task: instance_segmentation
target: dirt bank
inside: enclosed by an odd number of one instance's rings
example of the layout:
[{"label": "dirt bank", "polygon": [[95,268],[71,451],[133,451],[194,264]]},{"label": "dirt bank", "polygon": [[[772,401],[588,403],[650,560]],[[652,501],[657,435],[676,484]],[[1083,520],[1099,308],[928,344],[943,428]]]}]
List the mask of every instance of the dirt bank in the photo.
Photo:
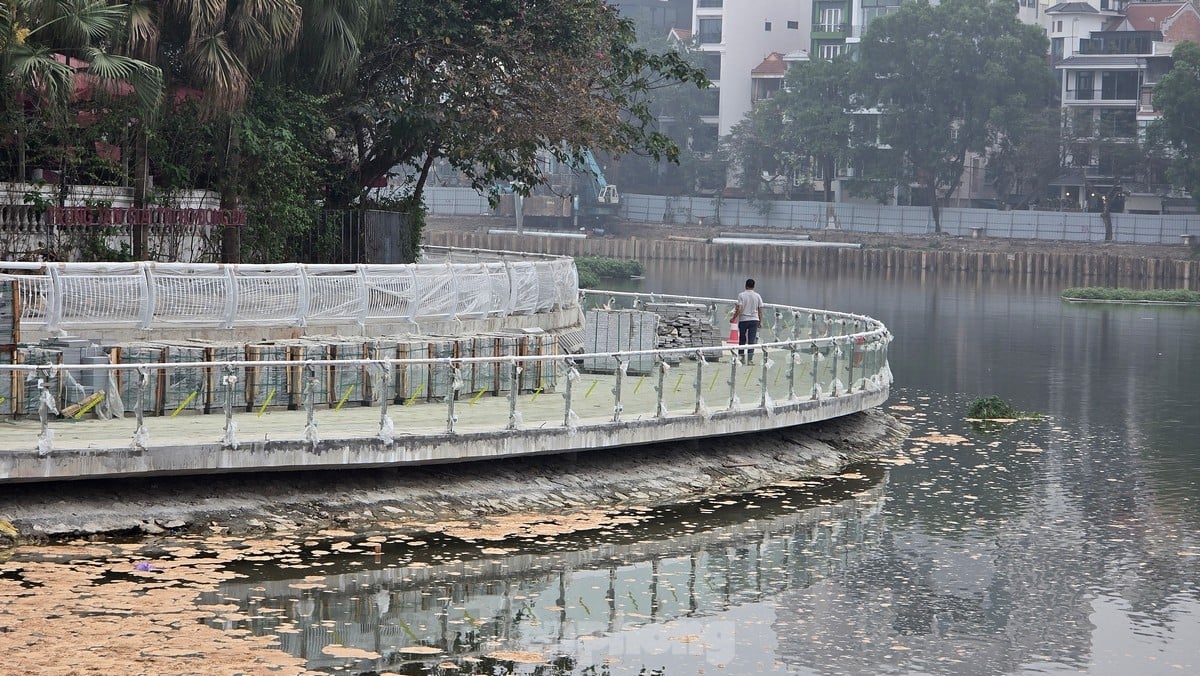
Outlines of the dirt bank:
[{"label": "dirt bank", "polygon": [[891,452],[908,433],[908,427],[886,412],[874,410],[822,423],[766,433],[653,446],[594,451],[582,454],[418,468],[166,478],[4,486],[0,501],[0,518],[14,523],[24,539],[51,539],[83,534],[132,532],[149,534],[216,530],[235,534],[338,526],[354,529],[421,527],[425,524],[453,518],[484,521],[490,516],[531,512],[561,514],[584,509],[622,508],[675,503],[702,496],[751,490],[778,481],[830,473],[850,464]]}]

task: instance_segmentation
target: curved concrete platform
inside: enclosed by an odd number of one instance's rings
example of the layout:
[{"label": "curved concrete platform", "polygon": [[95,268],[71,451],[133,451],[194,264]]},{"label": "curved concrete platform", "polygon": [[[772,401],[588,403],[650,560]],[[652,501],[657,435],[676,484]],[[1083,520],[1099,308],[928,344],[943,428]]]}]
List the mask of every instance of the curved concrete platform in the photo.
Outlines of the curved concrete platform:
[{"label": "curved concrete platform", "polygon": [[[153,433],[154,443],[140,449],[116,436],[132,428],[132,421],[109,421],[107,426],[80,423],[82,436],[73,447],[39,454],[36,443],[36,420],[10,427],[24,428],[26,443],[13,444],[19,435],[6,434],[0,444],[0,482],[14,482],[257,471],[280,471],[420,465],[562,453],[741,434],[784,428],[843,416],[883,404],[889,396],[889,383],[865,381],[866,389],[831,397],[775,403],[770,410],[759,407],[696,414],[585,424],[572,427],[549,425],[514,429],[453,432],[415,429],[444,410],[426,410],[419,420],[415,415],[390,442],[370,434],[315,440],[284,437],[289,427],[293,436],[305,426],[304,412],[273,413],[259,428],[262,439],[242,441],[235,449],[218,442],[196,442],[205,437],[219,439],[222,416],[189,417],[186,422],[208,422],[211,435],[202,434],[194,424],[177,426],[174,433],[165,430]],[[354,409],[338,420],[338,427],[366,429],[378,414],[372,409]]]},{"label": "curved concrete platform", "polygon": [[[872,318],[829,311],[772,305],[749,364],[740,364],[735,350],[712,339],[713,323],[728,315],[729,300],[596,291],[596,324],[579,327],[579,335],[591,328],[593,353],[578,353],[564,335],[548,334],[535,351],[487,352],[487,356],[453,356],[413,359],[306,359],[299,357],[237,361],[173,361],[154,363],[0,364],[0,377],[24,383],[22,415],[0,421],[0,483],[122,477],[411,466],[566,453],[761,432],[832,419],[879,406],[888,399],[891,377],[886,351],[892,335]],[[79,407],[60,416],[52,391],[73,378],[98,384],[89,401],[132,401],[136,412],[173,378],[185,379],[192,394],[174,408],[158,403],[156,412],[107,414]],[[270,406],[276,390],[249,402],[254,374],[285,374],[287,396]],[[656,324],[672,306],[688,308],[684,324],[667,324],[674,347],[664,347]],[[534,317],[583,317],[587,298],[548,306]],[[223,404],[185,410],[200,389],[223,394]],[[420,385],[397,397],[392,386],[401,373],[418,374]],[[362,394],[345,406],[356,384],[332,386],[334,373],[355,373]],[[440,339],[473,338],[464,321]],[[483,387],[466,375],[487,372]]]}]

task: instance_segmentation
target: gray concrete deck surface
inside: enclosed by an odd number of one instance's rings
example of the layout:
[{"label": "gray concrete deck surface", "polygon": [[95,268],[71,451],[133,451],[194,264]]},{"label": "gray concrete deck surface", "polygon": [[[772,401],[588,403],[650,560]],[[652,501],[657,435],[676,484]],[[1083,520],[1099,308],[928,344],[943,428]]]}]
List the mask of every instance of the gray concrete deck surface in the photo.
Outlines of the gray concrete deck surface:
[{"label": "gray concrete deck surface", "polygon": [[816,371],[822,394],[813,399],[813,374],[807,365],[796,365],[795,398],[790,398],[789,368],[778,363],[750,368],[739,366],[733,377],[734,403],[731,407],[730,365],[727,361],[705,363],[701,375],[702,406],[697,414],[697,363],[685,361],[662,374],[663,415],[658,415],[658,373],[623,376],[620,419],[614,420],[614,375],[582,373],[572,386],[571,419],[566,423],[565,378],[559,378],[557,391],[524,393],[517,398],[515,429],[510,429],[509,397],[462,395],[454,404],[455,426],[449,431],[450,406],[445,402],[390,403],[386,411],[394,426],[393,444],[381,439],[381,412],[378,406],[345,405],[337,411],[322,405],[313,409],[315,439],[306,435],[308,411],[276,408],[234,414],[236,448],[226,444],[224,414],[144,417],[147,441],[142,448],[133,444],[137,422],[134,416],[110,420],[52,419],[49,452],[39,450],[39,419],[0,420],[0,482],[57,480],[124,476],[426,464],[547,453],[561,453],[768,430],[842,416],[882,404],[888,397],[890,377],[859,378],[840,396],[830,397],[833,372]]}]

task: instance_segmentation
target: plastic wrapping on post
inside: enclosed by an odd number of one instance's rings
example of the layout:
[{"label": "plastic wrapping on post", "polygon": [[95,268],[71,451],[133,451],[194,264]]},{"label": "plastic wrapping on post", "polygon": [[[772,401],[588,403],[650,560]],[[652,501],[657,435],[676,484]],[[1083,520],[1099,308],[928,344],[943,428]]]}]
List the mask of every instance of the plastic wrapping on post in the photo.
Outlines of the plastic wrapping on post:
[{"label": "plastic wrapping on post", "polygon": [[381,423],[378,437],[386,444],[391,446],[394,442],[395,431],[393,419],[388,415],[383,415],[381,418]]},{"label": "plastic wrapping on post", "polygon": [[43,457],[51,453],[53,449],[54,430],[49,427],[49,414],[57,415],[59,412],[53,396],[47,386],[45,378],[38,377],[37,385],[40,392],[39,399],[39,415],[41,427],[37,443],[39,457]]}]

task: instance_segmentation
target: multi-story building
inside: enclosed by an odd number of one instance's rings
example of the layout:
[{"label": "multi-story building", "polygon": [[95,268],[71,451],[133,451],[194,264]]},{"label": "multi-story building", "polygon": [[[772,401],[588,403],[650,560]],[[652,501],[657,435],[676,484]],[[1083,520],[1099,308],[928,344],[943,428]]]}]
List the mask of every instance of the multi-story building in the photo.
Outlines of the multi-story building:
[{"label": "multi-story building", "polygon": [[712,78],[719,92],[718,113],[708,119],[719,136],[726,136],[752,107],[756,97],[753,73],[773,52],[797,58],[809,48],[811,36],[810,31],[812,0],[758,0],[752,3],[741,0],[694,0],[692,35],[706,57],[717,63],[708,69],[719,76]]},{"label": "multi-story building", "polygon": [[1057,182],[1062,200],[1073,207],[1097,209],[1096,202],[1121,185],[1117,199],[1131,198],[1132,203],[1123,207],[1133,211],[1159,211],[1154,189],[1145,176],[1135,176],[1121,161],[1142,138],[1147,125],[1159,117],[1152,104],[1153,87],[1170,68],[1173,45],[1183,41],[1200,42],[1200,13],[1192,2],[1125,2],[1121,0],[1090,0],[1055,5],[1047,9],[1053,62],[1058,73],[1063,112],[1065,165],[1071,168]]}]

